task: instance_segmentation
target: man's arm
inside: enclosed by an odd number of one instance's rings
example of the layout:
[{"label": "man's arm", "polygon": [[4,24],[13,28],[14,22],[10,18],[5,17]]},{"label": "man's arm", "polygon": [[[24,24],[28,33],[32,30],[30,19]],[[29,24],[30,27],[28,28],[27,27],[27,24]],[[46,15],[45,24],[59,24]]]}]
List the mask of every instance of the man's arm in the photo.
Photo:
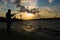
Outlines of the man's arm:
[{"label": "man's arm", "polygon": [[12,17],[16,14],[14,13],[15,14],[11,14],[11,18]]}]

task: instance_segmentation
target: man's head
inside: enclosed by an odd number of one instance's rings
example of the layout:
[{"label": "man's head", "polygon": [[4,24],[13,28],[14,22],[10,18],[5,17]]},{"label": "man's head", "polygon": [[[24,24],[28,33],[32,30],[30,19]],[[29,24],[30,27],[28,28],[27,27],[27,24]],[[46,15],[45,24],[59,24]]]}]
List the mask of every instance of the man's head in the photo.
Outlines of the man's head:
[{"label": "man's head", "polygon": [[11,9],[8,9],[8,13],[11,13]]}]

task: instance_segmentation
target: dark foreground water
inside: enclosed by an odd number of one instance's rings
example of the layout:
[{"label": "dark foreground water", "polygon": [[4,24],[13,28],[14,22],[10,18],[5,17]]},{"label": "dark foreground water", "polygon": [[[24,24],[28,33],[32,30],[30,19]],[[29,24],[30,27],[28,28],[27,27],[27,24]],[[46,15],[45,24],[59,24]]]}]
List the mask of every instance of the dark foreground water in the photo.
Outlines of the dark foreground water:
[{"label": "dark foreground water", "polygon": [[[30,26],[38,28],[47,28],[55,30],[60,30],[60,20],[31,20],[29,21],[13,21],[11,24],[11,28],[15,29],[19,29],[20,31],[21,27],[25,28],[24,27]],[[7,26],[6,22],[0,22],[0,28],[6,28],[6,24]]]},{"label": "dark foreground water", "polygon": [[[11,27],[11,32],[12,30],[11,34],[7,34],[5,31],[6,31],[6,22],[0,22],[0,27],[1,31],[0,29],[0,34],[2,37],[1,38],[5,37],[6,35],[6,39],[8,37],[9,38],[12,40],[19,40],[23,39],[21,40],[25,39],[23,40],[52,40],[50,39],[58,40],[59,39],[60,40],[60,20],[32,20],[28,21],[13,21]],[[9,37],[7,36],[9,35]],[[21,39],[20,39],[20,38],[21,38]]]}]

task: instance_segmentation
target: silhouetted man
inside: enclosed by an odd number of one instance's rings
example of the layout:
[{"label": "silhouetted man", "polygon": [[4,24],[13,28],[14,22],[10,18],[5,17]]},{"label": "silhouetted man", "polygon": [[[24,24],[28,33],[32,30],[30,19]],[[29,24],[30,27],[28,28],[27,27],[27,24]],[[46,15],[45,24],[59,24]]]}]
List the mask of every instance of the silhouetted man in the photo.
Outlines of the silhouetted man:
[{"label": "silhouetted man", "polygon": [[9,8],[7,14],[6,12],[6,17],[7,27],[7,31],[9,34],[10,31],[11,23],[12,19],[11,21],[11,16],[14,16],[14,14],[11,14],[11,10]]}]

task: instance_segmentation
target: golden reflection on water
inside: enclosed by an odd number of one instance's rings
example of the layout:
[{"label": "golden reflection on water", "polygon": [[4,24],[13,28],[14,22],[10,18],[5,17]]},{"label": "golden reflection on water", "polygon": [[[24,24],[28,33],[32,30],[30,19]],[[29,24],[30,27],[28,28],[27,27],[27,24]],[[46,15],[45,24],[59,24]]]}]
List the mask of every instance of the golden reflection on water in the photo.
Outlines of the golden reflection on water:
[{"label": "golden reflection on water", "polygon": [[22,26],[22,30],[24,30],[26,32],[31,32],[37,29],[32,25],[27,24],[26,26],[25,24],[23,28]]}]

